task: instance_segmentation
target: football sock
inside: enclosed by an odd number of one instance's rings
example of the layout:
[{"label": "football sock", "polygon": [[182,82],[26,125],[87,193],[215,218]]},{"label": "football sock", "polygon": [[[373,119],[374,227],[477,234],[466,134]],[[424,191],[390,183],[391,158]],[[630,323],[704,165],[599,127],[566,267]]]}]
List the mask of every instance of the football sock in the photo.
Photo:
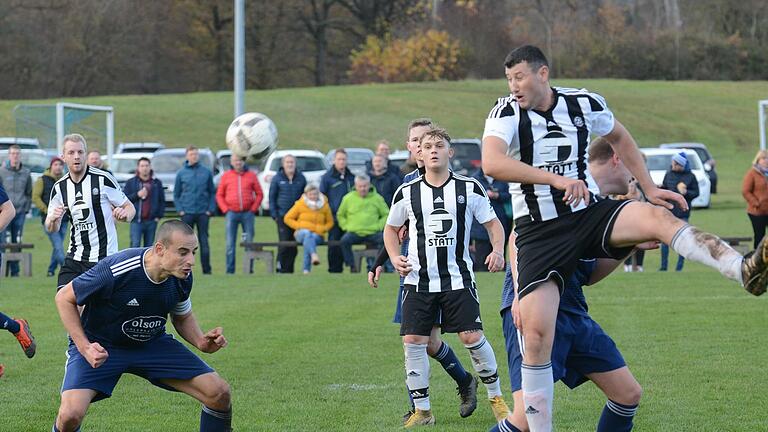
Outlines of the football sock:
[{"label": "football sock", "polygon": [[521,370],[523,398],[526,409],[525,412],[529,427],[531,432],[551,432],[552,428],[552,405],[554,389],[552,366],[551,362],[541,365],[528,365],[523,362]]},{"label": "football sock", "polygon": [[[55,421],[52,430],[52,432],[61,432],[56,426]],[[74,432],[80,432],[81,429],[79,425],[78,428],[73,431]]]},{"label": "football sock", "polygon": [[705,233],[690,225],[685,225],[675,234],[670,243],[670,247],[683,257],[706,265],[716,269],[724,276],[743,284],[741,268],[743,257],[718,237],[711,234]]},{"label": "football sock", "polygon": [[232,416],[231,409],[225,412],[215,410],[203,405],[200,418],[200,432],[231,432],[231,422]]},{"label": "football sock", "polygon": [[473,366],[475,370],[486,387],[489,399],[497,396],[501,396],[500,384],[498,378],[497,369],[497,365],[494,352],[490,344],[484,336],[475,344],[464,344],[469,351]]},{"label": "football sock", "polygon": [[497,424],[493,427],[487,432],[523,432],[517,428],[511,423],[506,419],[504,419]]},{"label": "football sock", "polygon": [[429,358],[427,354],[427,344],[414,344],[404,343],[406,378],[406,383],[415,408],[422,410],[430,410],[430,405],[428,389],[429,385]]},{"label": "football sock", "polygon": [[20,332],[20,325],[16,321],[4,314],[0,312],[0,327],[9,331],[14,334]]},{"label": "football sock", "polygon": [[597,426],[597,432],[620,432],[631,431],[633,427],[633,418],[637,411],[638,405],[626,405],[620,404],[611,400],[608,400],[603,410]]},{"label": "football sock", "polygon": [[445,370],[456,382],[460,386],[466,386],[471,380],[471,376],[465,369],[450,346],[443,341],[437,352],[433,357],[435,359],[440,363]]}]

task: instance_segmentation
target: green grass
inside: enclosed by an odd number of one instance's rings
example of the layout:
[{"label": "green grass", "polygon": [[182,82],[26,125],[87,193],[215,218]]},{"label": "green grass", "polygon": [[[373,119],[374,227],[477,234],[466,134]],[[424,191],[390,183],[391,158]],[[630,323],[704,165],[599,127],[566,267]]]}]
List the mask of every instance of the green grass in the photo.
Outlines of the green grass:
[{"label": "green grass", "polygon": [[[217,217],[211,227],[214,276],[198,275],[193,293],[194,309],[204,329],[222,324],[231,343],[224,351],[203,357],[232,384],[236,431],[322,430],[343,431],[397,429],[408,400],[404,391],[402,350],[396,325],[390,323],[396,294],[396,277],[386,274],[379,290],[368,289],[361,275],[328,275],[322,266],[312,275],[264,275],[260,266],[255,275],[224,275],[223,219]],[[768,353],[764,329],[768,326],[763,298],[754,298],[702,266],[688,262],[683,273],[657,273],[658,251],[648,255],[645,274],[617,274],[587,291],[593,315],[615,339],[645,392],[636,422],[638,431],[768,431],[763,413],[768,397],[768,383],[764,379],[763,361]],[[0,279],[0,311],[29,318],[40,348],[35,359],[27,360],[11,336],[0,333],[0,360],[7,366],[6,376],[0,379],[0,388],[6,397],[0,398],[0,430],[48,430],[56,413],[67,340],[53,303],[55,280],[44,276],[49,250],[36,219],[29,220],[24,239],[35,243],[32,278]],[[186,396],[157,389],[141,379],[125,375],[112,398],[92,405],[86,420],[86,430],[113,431],[142,430],[195,431],[200,405]],[[494,422],[488,404],[482,403],[472,418],[459,419],[453,382],[433,363],[431,392],[440,431],[484,431]],[[556,426],[559,431],[583,431],[593,429],[604,401],[596,387],[587,384],[574,391],[556,386]],[[502,388],[510,395],[497,307],[503,277],[499,274],[478,275],[486,332],[501,362]],[[275,229],[271,219],[257,218],[257,238],[274,239]],[[728,214],[742,216],[738,210],[709,210],[699,215],[719,215],[718,233],[728,227]],[[466,366],[470,367],[469,357],[454,335],[446,337]],[[120,244],[127,245],[127,226],[120,224]]]}]

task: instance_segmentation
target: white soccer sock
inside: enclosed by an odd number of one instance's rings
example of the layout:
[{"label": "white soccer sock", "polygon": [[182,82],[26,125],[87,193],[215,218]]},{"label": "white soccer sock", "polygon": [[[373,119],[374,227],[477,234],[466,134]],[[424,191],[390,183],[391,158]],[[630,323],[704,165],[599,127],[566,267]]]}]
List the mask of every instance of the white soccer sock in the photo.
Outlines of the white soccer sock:
[{"label": "white soccer sock", "polygon": [[494,352],[490,344],[484,336],[475,344],[464,344],[469,351],[473,366],[475,370],[486,387],[489,399],[502,395],[498,378],[497,369],[497,365]]},{"label": "white soccer sock", "polygon": [[531,432],[552,432],[552,408],[554,388],[552,367],[550,363],[542,365],[529,365],[523,364],[521,369],[523,397],[525,408],[525,413],[528,423]]},{"label": "white soccer sock", "polygon": [[414,344],[404,343],[406,378],[406,383],[413,401],[415,408],[422,410],[430,410],[430,404],[428,391],[429,383],[429,357],[427,353],[427,344]]},{"label": "white soccer sock", "polygon": [[717,236],[703,232],[690,225],[684,225],[674,236],[671,242],[670,247],[683,257],[706,265],[716,269],[724,276],[743,284],[741,268],[743,257]]}]

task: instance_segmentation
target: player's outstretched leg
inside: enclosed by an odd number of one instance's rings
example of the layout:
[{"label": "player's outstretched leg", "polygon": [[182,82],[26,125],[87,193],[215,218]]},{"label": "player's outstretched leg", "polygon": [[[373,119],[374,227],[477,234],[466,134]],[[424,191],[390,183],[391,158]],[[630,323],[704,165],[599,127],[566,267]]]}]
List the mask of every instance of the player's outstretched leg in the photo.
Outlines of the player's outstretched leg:
[{"label": "player's outstretched leg", "polygon": [[608,399],[600,417],[597,427],[597,432],[630,432],[633,427],[633,422],[642,394],[642,389],[627,366],[615,370],[588,374],[587,377],[601,389]]},{"label": "player's outstretched leg", "polygon": [[0,313],[0,325],[5,329],[12,333],[16,338],[25,354],[28,358],[32,358],[35,354],[36,350],[36,342],[30,330],[28,322],[23,319],[13,319],[4,314]]},{"label": "player's outstretched leg", "polygon": [[473,330],[459,333],[459,337],[462,342],[469,351],[473,366],[486,388],[490,404],[495,417],[499,421],[505,418],[509,415],[510,411],[502,395],[497,370],[497,364],[494,352],[489,341],[485,337],[481,330]]},{"label": "player's outstretched leg", "polygon": [[405,362],[406,374],[406,382],[415,407],[414,413],[408,419],[403,426],[406,428],[422,425],[434,425],[435,419],[431,412],[431,407],[429,399],[429,362],[427,352],[427,344],[409,343],[407,335],[404,339]]},{"label": "player's outstretched leg", "polygon": [[457,392],[460,398],[460,405],[459,410],[460,416],[464,418],[470,416],[476,408],[477,404],[477,382],[476,378],[467,372],[453,350],[446,342],[441,340],[440,335],[440,326],[435,326],[432,330],[427,350],[429,355],[440,363],[443,368],[454,380],[457,384]]},{"label": "player's outstretched leg", "polygon": [[200,417],[200,432],[231,432],[232,411],[231,402],[231,392],[228,383],[215,372],[208,372],[188,380],[170,379],[162,379],[163,383],[170,386],[195,398],[203,404]]},{"label": "player's outstretched leg", "polygon": [[53,432],[78,432],[91,401],[97,394],[96,390],[80,389],[62,391],[61,398],[61,404],[52,429]]}]

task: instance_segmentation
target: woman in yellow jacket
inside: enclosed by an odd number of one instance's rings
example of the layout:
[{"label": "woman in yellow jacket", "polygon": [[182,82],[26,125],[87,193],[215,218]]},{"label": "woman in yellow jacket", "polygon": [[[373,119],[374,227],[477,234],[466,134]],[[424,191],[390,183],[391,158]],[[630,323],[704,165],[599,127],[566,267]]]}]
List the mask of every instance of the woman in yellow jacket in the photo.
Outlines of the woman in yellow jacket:
[{"label": "woman in yellow jacket", "polygon": [[334,225],[332,214],[326,197],[320,193],[317,186],[310,184],[305,187],[305,192],[284,216],[284,223],[295,231],[294,237],[297,241],[302,243],[304,252],[303,269],[304,274],[310,273],[311,266],[320,264],[319,256],[316,252],[316,246],[323,243],[323,237]]}]

